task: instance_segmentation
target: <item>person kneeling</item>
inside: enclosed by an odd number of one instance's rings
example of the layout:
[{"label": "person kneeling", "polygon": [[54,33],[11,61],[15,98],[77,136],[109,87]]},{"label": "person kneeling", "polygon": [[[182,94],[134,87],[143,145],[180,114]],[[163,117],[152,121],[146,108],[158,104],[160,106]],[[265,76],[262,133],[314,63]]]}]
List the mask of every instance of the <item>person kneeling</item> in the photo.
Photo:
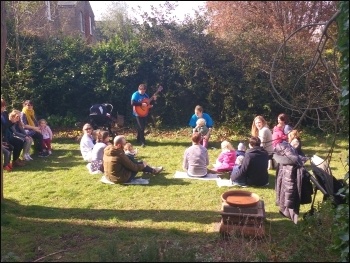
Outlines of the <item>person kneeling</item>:
[{"label": "person kneeling", "polygon": [[233,185],[236,185],[244,187],[249,185],[254,186],[263,186],[268,185],[268,170],[267,172],[269,156],[267,152],[264,148],[260,146],[262,141],[257,137],[251,137],[249,141],[249,148],[246,152],[240,169],[234,169],[231,175],[231,180]]}]

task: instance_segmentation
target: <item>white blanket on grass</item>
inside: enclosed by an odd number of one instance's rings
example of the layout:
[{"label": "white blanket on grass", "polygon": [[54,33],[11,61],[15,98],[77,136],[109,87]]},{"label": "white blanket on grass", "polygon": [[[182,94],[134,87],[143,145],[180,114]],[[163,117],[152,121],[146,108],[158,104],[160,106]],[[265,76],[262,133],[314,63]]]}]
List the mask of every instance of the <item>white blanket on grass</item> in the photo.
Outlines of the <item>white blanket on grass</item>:
[{"label": "white blanket on grass", "polygon": [[[126,185],[147,185],[149,184],[149,180],[147,179],[139,178],[135,178],[137,179],[134,179],[128,183],[123,183]],[[112,185],[116,183],[112,182],[109,180],[103,175],[100,180],[103,183],[108,184],[112,184]]]},{"label": "white blanket on grass", "polygon": [[174,178],[181,179],[189,179],[206,180],[216,180],[218,178],[218,174],[213,174],[209,173],[204,177],[192,177],[188,176],[186,172],[178,171],[176,171],[174,175]]}]

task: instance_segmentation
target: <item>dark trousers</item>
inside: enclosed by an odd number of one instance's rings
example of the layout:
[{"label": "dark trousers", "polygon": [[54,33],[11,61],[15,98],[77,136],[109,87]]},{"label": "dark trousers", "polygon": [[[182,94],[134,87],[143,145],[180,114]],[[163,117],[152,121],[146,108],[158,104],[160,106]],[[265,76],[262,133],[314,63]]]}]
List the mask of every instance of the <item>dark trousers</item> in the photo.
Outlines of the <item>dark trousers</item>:
[{"label": "dark trousers", "polygon": [[35,150],[38,154],[39,153],[43,152],[43,137],[41,133],[37,132],[35,132],[31,137],[33,138]]},{"label": "dark trousers", "polygon": [[21,152],[23,149],[24,144],[24,140],[19,139],[15,137],[13,137],[9,140],[9,144],[12,145],[13,148],[12,155],[13,156],[12,161],[16,161],[19,157]]},{"label": "dark trousers", "polygon": [[145,128],[147,124],[147,115],[146,117],[142,117],[136,116],[137,130],[137,141],[138,143],[145,144]]}]

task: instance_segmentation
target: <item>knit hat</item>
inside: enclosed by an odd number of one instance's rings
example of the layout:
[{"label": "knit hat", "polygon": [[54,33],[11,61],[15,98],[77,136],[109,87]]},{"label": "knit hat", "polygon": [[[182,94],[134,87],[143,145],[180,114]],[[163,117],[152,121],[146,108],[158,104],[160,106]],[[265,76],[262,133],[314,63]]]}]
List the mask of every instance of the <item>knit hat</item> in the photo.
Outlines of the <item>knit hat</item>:
[{"label": "knit hat", "polygon": [[240,151],[245,151],[246,149],[245,145],[243,145],[245,144],[241,142],[240,144],[239,142],[237,149]]}]

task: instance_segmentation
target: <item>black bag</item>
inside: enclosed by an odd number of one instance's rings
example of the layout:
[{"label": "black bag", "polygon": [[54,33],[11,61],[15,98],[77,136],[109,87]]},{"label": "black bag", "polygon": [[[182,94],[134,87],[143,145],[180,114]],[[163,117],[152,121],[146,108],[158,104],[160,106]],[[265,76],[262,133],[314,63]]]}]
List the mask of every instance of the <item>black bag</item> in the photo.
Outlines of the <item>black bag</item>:
[{"label": "black bag", "polygon": [[310,175],[304,170],[302,177],[301,195],[300,204],[308,204],[312,202],[313,188],[313,186],[311,182],[309,177]]}]

